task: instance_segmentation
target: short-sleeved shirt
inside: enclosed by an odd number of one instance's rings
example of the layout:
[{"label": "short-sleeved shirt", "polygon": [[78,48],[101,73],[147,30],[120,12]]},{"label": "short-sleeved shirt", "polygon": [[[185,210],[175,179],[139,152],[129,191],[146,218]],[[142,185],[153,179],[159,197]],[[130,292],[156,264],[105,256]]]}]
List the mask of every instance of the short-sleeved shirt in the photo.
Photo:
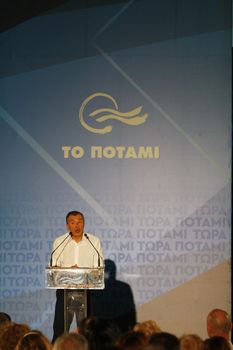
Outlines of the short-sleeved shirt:
[{"label": "short-sleeved shirt", "polygon": [[[56,239],[53,244],[52,263],[53,266],[66,267],[70,267],[76,265],[79,267],[87,267],[91,268],[98,267],[98,259],[100,262],[100,266],[103,266],[103,257],[102,250],[99,238],[91,234],[87,233],[89,240],[83,235],[82,239],[78,244],[71,236],[68,232],[60,236]],[[94,246],[97,249],[95,251]],[[62,243],[63,239],[65,241]],[[99,259],[98,252],[100,256]]]}]

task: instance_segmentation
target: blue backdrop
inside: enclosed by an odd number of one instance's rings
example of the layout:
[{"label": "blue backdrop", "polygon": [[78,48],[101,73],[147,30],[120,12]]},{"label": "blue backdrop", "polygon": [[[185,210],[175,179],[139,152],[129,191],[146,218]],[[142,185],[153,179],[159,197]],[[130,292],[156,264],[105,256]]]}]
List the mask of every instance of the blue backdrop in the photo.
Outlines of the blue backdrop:
[{"label": "blue backdrop", "polygon": [[97,235],[101,239],[105,257],[116,262],[118,279],[127,282],[132,289],[136,305],[140,306],[222,263],[230,258],[231,204],[231,24],[230,1],[173,1],[131,0],[79,7],[75,1],[40,15],[0,34],[0,126],[1,130],[0,243],[0,309],[11,314],[14,320],[27,323],[51,336],[54,304],[54,291],[45,289],[44,269],[49,261],[52,241],[65,231],[65,214],[71,210],[81,210],[86,218],[86,230]]}]

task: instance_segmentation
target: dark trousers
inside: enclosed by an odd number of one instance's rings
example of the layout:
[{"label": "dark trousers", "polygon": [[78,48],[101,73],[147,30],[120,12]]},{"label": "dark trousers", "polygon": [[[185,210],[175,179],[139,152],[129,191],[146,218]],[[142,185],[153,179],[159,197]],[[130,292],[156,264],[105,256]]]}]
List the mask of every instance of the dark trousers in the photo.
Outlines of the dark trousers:
[{"label": "dark trousers", "polygon": [[56,298],[55,311],[53,327],[53,336],[52,343],[54,343],[57,338],[58,337],[64,333],[64,328],[65,330],[64,323],[64,290],[58,289],[56,292]]},{"label": "dark trousers", "polygon": [[[53,327],[53,336],[52,343],[54,343],[57,338],[64,333],[65,329],[65,323],[64,296],[64,290],[62,289],[57,289],[56,294],[56,298],[55,311]],[[76,323],[78,327],[80,323],[84,317],[84,310],[82,304],[71,298],[69,302],[69,296],[73,294],[74,292],[81,293],[83,293],[79,290],[80,291],[70,290],[66,290],[68,302],[69,304],[69,312],[66,312],[67,318],[66,322],[67,324],[67,331],[68,331],[75,315],[76,317]],[[90,300],[89,293],[87,293],[87,304],[89,303],[88,301]],[[89,314],[89,312],[87,309],[87,313]]]}]

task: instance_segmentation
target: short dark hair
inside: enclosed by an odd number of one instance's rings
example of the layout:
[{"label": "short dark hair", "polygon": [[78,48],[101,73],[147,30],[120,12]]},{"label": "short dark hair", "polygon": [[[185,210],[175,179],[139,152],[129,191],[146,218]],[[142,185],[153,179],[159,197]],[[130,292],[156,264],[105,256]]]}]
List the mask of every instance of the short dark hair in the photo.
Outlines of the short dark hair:
[{"label": "short dark hair", "polygon": [[204,350],[211,350],[209,349],[218,350],[230,350],[231,348],[229,341],[225,338],[221,336],[212,336],[214,337],[207,338],[204,342]]},{"label": "short dark hair", "polygon": [[10,315],[4,312],[0,312],[0,323],[8,321],[11,321],[11,319]]},{"label": "short dark hair", "polygon": [[162,350],[178,350],[179,348],[179,339],[173,334],[166,332],[160,332],[152,334],[150,338],[148,344],[158,349],[158,348]]},{"label": "short dark hair", "polygon": [[69,216],[75,216],[80,215],[82,218],[84,223],[85,221],[84,217],[83,213],[82,213],[78,211],[71,211],[67,213],[66,218],[66,223],[68,223],[68,220]]}]

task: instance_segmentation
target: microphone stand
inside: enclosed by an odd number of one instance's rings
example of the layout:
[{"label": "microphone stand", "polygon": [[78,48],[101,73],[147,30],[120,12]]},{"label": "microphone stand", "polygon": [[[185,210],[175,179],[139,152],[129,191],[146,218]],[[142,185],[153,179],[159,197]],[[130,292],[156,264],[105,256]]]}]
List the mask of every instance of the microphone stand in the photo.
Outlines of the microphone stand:
[{"label": "microphone stand", "polygon": [[70,231],[69,234],[64,238],[66,239],[63,239],[61,243],[52,251],[50,259],[50,267],[52,267],[52,257],[53,255],[56,251],[65,241],[65,240],[71,236],[72,236],[72,234]]},{"label": "microphone stand", "polygon": [[91,241],[86,233],[84,233],[84,235],[92,246],[97,253],[98,255],[98,269],[100,266],[100,254],[96,248]]}]

